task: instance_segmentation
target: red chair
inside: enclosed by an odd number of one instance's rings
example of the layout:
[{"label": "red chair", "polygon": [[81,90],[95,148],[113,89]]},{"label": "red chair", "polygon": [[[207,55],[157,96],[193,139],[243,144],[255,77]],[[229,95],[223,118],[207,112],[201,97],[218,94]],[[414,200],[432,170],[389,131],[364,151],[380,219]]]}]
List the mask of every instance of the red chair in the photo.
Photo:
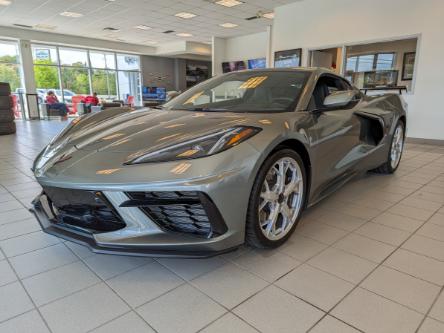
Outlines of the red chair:
[{"label": "red chair", "polygon": [[72,97],[72,108],[71,106],[69,114],[74,115],[78,113],[77,106],[78,103],[81,103],[84,98],[84,96],[82,95],[77,95]]},{"label": "red chair", "polygon": [[132,107],[134,106],[135,97],[131,95],[129,95],[127,99],[127,104]]},{"label": "red chair", "polygon": [[21,117],[20,106],[18,102],[18,96],[16,95],[11,95],[12,107],[13,112],[16,119],[20,119]]}]

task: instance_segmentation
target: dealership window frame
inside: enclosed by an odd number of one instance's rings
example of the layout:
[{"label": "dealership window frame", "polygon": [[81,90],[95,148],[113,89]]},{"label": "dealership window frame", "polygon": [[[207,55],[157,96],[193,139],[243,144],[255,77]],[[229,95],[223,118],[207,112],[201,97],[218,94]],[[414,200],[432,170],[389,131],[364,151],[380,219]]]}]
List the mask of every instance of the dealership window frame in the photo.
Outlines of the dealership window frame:
[{"label": "dealership window frame", "polygon": [[[408,95],[412,95],[415,93],[416,81],[418,70],[418,60],[420,56],[420,51],[422,40],[422,33],[416,34],[391,37],[390,38],[369,40],[359,41],[351,43],[333,44],[323,45],[315,47],[311,47],[303,49],[302,56],[302,61],[305,66],[310,66],[310,55],[312,51],[317,51],[326,49],[337,48],[342,48],[341,59],[341,68],[340,75],[346,77],[347,53],[347,47],[362,45],[367,45],[371,44],[392,42],[403,41],[407,40],[416,39],[416,49],[414,52],[416,53],[415,62],[413,73],[413,77],[411,81],[410,89],[405,93]],[[378,53],[392,53],[383,51]]]},{"label": "dealership window frame", "polygon": [[20,45],[18,40],[12,39],[6,39],[0,38],[0,45],[14,45],[16,50],[16,62],[0,62],[2,64],[12,66],[16,66],[20,86],[15,88],[17,88],[21,90],[18,94],[14,88],[14,87],[11,87],[11,94],[17,94],[18,98],[17,102],[20,108],[19,110],[21,117],[17,119],[27,119],[30,117],[25,110],[26,101],[25,90],[24,77],[23,62],[21,54]]},{"label": "dealership window frame", "polygon": [[[141,97],[142,93],[142,84],[143,80],[142,76],[141,59],[139,55],[129,53],[125,53],[107,50],[95,49],[78,47],[74,47],[69,45],[57,45],[46,43],[31,43],[32,50],[33,64],[34,68],[37,66],[45,66],[57,68],[57,72],[59,87],[53,89],[60,89],[61,91],[63,103],[65,100],[64,90],[70,90],[63,85],[63,69],[67,69],[71,68],[79,70],[86,70],[88,74],[88,80],[89,94],[94,93],[93,84],[93,79],[94,71],[105,71],[107,74],[107,79],[108,93],[110,93],[109,85],[109,73],[114,72],[116,83],[116,94],[108,94],[108,96],[115,96],[119,99],[124,97],[121,93],[121,89],[119,79],[119,72],[124,73],[132,73],[138,76],[138,85],[135,97],[137,103],[142,103]],[[86,52],[86,59],[87,61],[85,66],[76,65],[62,64],[60,54],[60,49],[64,50],[68,50]],[[35,49],[40,48],[56,49],[56,59],[55,63],[47,64],[36,64]],[[118,63],[117,58],[118,56],[137,57],[137,69],[120,69]],[[105,56],[105,68],[93,67],[91,63],[91,53],[103,53]],[[106,55],[112,55],[114,67],[107,67],[107,59]]]}]

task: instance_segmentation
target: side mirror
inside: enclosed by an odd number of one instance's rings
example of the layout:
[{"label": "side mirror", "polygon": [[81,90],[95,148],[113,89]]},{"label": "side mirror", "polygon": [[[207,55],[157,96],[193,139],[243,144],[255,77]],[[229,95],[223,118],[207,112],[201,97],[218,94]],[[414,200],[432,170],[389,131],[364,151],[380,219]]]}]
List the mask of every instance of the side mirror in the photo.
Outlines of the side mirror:
[{"label": "side mirror", "polygon": [[343,107],[348,105],[354,99],[356,95],[356,91],[352,90],[349,90],[345,91],[339,91],[331,94],[326,97],[323,104],[324,106],[329,108],[336,107]]}]

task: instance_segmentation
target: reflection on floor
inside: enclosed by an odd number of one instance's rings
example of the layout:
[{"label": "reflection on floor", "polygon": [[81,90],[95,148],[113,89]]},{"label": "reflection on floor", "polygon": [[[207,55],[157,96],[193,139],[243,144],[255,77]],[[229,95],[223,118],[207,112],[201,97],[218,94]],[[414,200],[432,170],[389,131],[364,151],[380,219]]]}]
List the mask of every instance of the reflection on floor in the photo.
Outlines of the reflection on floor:
[{"label": "reflection on floor", "polygon": [[354,182],[307,212],[291,241],[276,251],[254,251],[245,247],[224,256],[202,260],[156,259],[95,255],[85,248],[44,234],[26,208],[40,189],[29,170],[33,158],[46,143],[66,124],[59,121],[18,122],[17,136],[0,136],[0,332],[198,332],[383,332],[437,332],[444,331],[444,147],[409,144],[398,172],[392,176],[369,175]]}]

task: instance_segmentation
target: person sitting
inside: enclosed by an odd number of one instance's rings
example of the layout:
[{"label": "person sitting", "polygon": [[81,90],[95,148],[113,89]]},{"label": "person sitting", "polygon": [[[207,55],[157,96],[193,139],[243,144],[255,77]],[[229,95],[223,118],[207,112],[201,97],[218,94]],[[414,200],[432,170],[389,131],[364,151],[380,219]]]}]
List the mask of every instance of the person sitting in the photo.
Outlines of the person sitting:
[{"label": "person sitting", "polygon": [[61,103],[53,91],[48,91],[47,95],[45,99],[45,103],[48,104],[51,109],[55,109],[58,110],[62,120],[67,120],[68,109],[65,103]]},{"label": "person sitting", "polygon": [[99,104],[99,100],[95,91],[92,96],[86,96],[82,101],[85,105],[85,113],[90,113],[91,111],[92,106],[96,106]]}]

